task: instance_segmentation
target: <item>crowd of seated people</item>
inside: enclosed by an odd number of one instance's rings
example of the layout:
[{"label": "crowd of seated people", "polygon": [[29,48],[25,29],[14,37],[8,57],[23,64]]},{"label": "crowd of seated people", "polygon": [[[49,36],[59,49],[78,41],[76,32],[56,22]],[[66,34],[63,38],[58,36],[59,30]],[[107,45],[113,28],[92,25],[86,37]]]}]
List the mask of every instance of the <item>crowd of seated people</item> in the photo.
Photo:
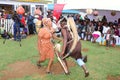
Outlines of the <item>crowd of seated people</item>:
[{"label": "crowd of seated people", "polygon": [[120,23],[116,22],[118,21],[112,22],[107,22],[107,19],[102,19],[101,21],[97,20],[99,21],[92,20],[92,22],[88,17],[83,19],[82,20],[80,15],[74,15],[73,17],[75,21],[77,27],[78,33],[78,34],[82,40],[85,40],[90,41],[94,43],[97,42],[101,45],[105,45],[109,47],[110,46],[120,45]]}]

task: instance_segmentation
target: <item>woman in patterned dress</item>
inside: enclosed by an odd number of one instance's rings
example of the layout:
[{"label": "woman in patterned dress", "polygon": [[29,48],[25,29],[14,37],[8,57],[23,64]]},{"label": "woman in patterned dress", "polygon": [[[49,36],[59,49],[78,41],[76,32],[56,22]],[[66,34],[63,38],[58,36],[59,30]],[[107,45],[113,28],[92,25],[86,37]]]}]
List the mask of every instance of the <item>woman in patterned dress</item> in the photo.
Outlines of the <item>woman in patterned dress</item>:
[{"label": "woman in patterned dress", "polygon": [[37,64],[39,67],[40,65],[40,63],[46,61],[44,60],[49,59],[49,61],[46,71],[46,73],[50,73],[51,71],[50,70],[53,62],[54,56],[54,47],[52,42],[51,41],[52,36],[53,38],[53,33],[54,31],[52,27],[52,23],[50,19],[48,18],[44,18],[42,19],[43,25],[44,27],[39,30],[38,35],[38,49],[40,56],[40,58]]}]

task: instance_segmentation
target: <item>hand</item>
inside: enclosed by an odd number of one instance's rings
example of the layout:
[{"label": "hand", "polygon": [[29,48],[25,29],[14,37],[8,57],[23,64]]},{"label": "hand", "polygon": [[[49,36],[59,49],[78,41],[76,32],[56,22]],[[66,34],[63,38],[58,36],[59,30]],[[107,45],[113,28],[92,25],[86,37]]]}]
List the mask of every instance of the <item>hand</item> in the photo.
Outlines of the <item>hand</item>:
[{"label": "hand", "polygon": [[63,57],[64,53],[65,52],[61,52],[60,55],[60,57]]},{"label": "hand", "polygon": [[58,43],[62,42],[64,40],[61,38],[59,38],[59,42]]}]

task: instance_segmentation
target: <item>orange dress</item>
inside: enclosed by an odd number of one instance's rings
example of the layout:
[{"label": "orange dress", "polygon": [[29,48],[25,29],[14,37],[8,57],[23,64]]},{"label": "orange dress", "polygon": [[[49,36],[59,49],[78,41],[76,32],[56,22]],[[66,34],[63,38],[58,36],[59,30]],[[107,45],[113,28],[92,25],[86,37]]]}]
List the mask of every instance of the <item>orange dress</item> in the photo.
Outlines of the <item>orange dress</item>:
[{"label": "orange dress", "polygon": [[54,50],[53,45],[51,41],[52,35],[48,29],[46,28],[41,28],[38,34],[38,48],[40,55],[40,59],[42,60],[49,59],[53,59],[54,57]]}]

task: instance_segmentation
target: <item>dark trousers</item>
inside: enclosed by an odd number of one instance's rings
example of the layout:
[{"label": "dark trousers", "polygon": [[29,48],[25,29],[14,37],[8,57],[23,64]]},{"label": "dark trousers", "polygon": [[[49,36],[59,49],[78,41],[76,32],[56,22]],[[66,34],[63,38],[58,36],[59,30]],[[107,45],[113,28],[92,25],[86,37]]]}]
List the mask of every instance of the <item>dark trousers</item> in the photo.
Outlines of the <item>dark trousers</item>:
[{"label": "dark trousers", "polygon": [[34,24],[30,24],[28,25],[29,33],[30,34],[34,34],[35,32],[35,28]]},{"label": "dark trousers", "polygon": [[14,40],[20,40],[20,23],[14,23]]},{"label": "dark trousers", "polygon": [[106,40],[106,46],[109,47],[110,47],[110,40]]}]

